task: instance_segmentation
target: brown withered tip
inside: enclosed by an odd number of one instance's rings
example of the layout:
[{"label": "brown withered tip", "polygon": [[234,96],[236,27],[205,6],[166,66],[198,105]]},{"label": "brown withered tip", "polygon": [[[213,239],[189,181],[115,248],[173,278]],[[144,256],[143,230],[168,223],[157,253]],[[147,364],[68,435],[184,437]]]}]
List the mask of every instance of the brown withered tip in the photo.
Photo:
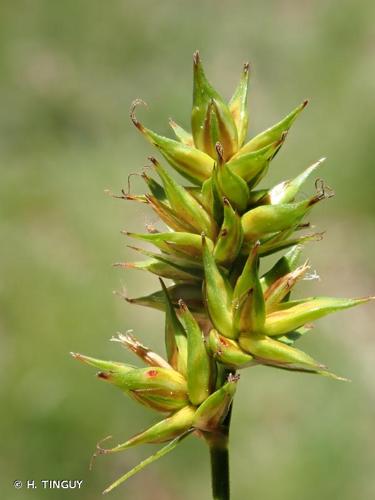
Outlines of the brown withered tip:
[{"label": "brown withered tip", "polygon": [[129,196],[124,190],[123,188],[121,191],[121,195],[116,195],[109,189],[104,189],[104,194],[111,197],[115,199],[129,199],[130,194]]},{"label": "brown withered tip", "polygon": [[257,240],[254,244],[251,250],[251,253],[253,257],[257,255],[261,244],[260,240]]},{"label": "brown withered tip", "polygon": [[[216,103],[214,98],[212,97],[209,102],[208,109],[208,111],[212,111],[212,108],[216,107]],[[207,113],[206,119],[207,121],[207,117],[209,113]]]},{"label": "brown withered tip", "polygon": [[322,241],[326,232],[327,231],[321,231],[323,232],[319,232],[312,235],[315,239],[315,241]]},{"label": "brown withered tip", "polygon": [[234,374],[230,373],[228,376],[228,382],[230,382],[237,383],[240,378],[240,375],[238,374]]},{"label": "brown withered tip", "polygon": [[110,452],[110,449],[102,448],[102,442],[103,444],[106,440],[107,441],[112,438],[112,435],[110,435],[100,440],[96,445],[96,450],[93,457],[94,458],[99,455],[104,454],[106,454]]},{"label": "brown withered tip", "polygon": [[245,62],[243,66],[243,69],[244,73],[248,73],[250,68],[250,64],[249,62]]},{"label": "brown withered tip", "polygon": [[142,253],[147,253],[146,251],[141,248],[134,245],[126,245],[127,248],[134,250],[141,253],[144,252]]},{"label": "brown withered tip", "polygon": [[183,311],[187,311],[188,309],[187,305],[186,304],[182,298],[181,297],[178,301],[178,304],[181,310]]},{"label": "brown withered tip", "polygon": [[91,458],[89,466],[89,470],[92,471],[93,467],[96,457],[110,452],[110,450],[105,449],[100,446],[103,442],[113,437],[111,436],[107,436],[107,437],[99,441],[96,446],[96,450],[93,454]]},{"label": "brown withered tip", "polygon": [[302,103],[302,109],[303,109],[309,104],[309,100],[307,99],[305,99]]},{"label": "brown withered tip", "polygon": [[199,50],[196,50],[193,54],[193,61],[194,65],[198,65],[199,64],[201,60]]},{"label": "brown withered tip", "polygon": [[306,222],[299,224],[297,227],[300,229],[311,228],[312,226],[311,222]]},{"label": "brown withered tip", "polygon": [[141,131],[145,130],[144,129],[143,125],[139,122],[136,116],[135,111],[138,105],[143,105],[147,108],[148,107],[147,103],[143,100],[138,98],[133,101],[130,108],[130,117],[134,125]]},{"label": "brown withered tip", "polygon": [[311,198],[309,205],[313,205],[321,200],[330,198],[334,196],[335,192],[332,188],[328,186],[322,178],[317,178],[315,182],[315,187],[317,191],[316,195],[315,196]]},{"label": "brown withered tip", "polygon": [[224,197],[223,198],[223,204],[227,206],[230,206],[230,202],[229,202],[228,198]]},{"label": "brown withered tip", "polygon": [[159,164],[159,163],[155,157],[151,156],[149,156],[148,159],[153,165],[157,167]]},{"label": "brown withered tip", "polygon": [[221,143],[220,142],[216,142],[215,147],[215,149],[217,153],[218,157],[219,160],[222,161],[224,160],[224,149]]}]

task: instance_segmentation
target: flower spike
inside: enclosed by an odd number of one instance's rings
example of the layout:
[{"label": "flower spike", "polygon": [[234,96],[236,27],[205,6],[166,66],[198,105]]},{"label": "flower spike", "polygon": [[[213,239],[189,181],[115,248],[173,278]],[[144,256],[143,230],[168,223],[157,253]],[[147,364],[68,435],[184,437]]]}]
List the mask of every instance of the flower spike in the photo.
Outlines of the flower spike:
[{"label": "flower spike", "polygon": [[[173,450],[188,436],[202,437],[209,447],[212,465],[214,498],[229,500],[228,441],[231,412],[239,377],[235,372],[262,365],[273,369],[276,376],[284,371],[319,375],[336,380],[346,380],[329,371],[312,356],[297,347],[297,342],[314,327],[313,322],[330,314],[369,302],[375,297],[352,299],[318,296],[296,299],[291,297],[300,280],[308,278],[309,261],[299,262],[305,242],[322,240],[323,232],[305,232],[315,221],[306,220],[314,205],[335,194],[319,177],[315,182],[315,194],[301,196],[302,187],[309,184],[324,158],[308,167],[297,176],[282,180],[272,187],[256,187],[266,177],[272,161],[281,150],[292,125],[307,105],[306,100],[272,127],[247,140],[249,116],[248,105],[249,64],[245,64],[238,85],[228,103],[207,79],[198,50],[193,57],[193,101],[191,117],[191,132],[168,120],[176,139],[161,136],[143,125],[136,116],[136,107],[145,102],[138,99],[131,105],[130,116],[133,124],[167,161],[170,167],[189,181],[181,184],[167,166],[162,165],[154,156],[149,156],[152,167],[145,167],[141,174],[146,192],[130,193],[130,185],[115,198],[136,201],[152,211],[166,227],[162,230],[149,223],[146,233],[122,231],[125,235],[140,242],[145,248],[127,246],[146,257],[143,261],[117,263],[116,267],[146,271],[159,276],[161,289],[133,299],[118,293],[128,303],[150,307],[165,314],[164,332],[166,359],[145,346],[128,332],[111,339],[136,355],[143,368],[125,363],[98,359],[75,353],[74,358],[99,370],[98,378],[111,383],[140,404],[163,414],[163,419],[111,449],[98,445],[95,455],[110,455],[147,442],[167,444],[119,478],[103,492],[108,493],[147,466]],[[265,257],[282,251],[274,264],[264,270]],[[154,180],[149,168],[158,176]],[[161,278],[172,281],[166,284]]]}]

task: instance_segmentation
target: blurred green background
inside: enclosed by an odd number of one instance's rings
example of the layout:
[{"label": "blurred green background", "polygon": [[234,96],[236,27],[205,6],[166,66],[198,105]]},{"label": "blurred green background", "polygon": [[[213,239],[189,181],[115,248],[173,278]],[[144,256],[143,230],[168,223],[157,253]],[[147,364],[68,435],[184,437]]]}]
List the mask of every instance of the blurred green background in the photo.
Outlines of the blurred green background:
[{"label": "blurred green background", "polygon": [[[94,372],[70,359],[69,350],[103,357],[131,360],[131,356],[108,341],[113,333],[131,328],[147,345],[162,350],[162,314],[130,306],[111,294],[124,286],[132,297],[156,289],[158,280],[137,272],[112,269],[111,262],[133,258],[120,229],[137,229],[156,218],[141,207],[105,196],[102,190],[126,187],[128,173],[140,170],[152,150],[127,119],[131,100],[140,96],[149,103],[149,111],[139,110],[148,126],[166,135],[169,115],[188,127],[191,102],[191,55],[199,47],[209,76],[225,96],[230,97],[244,61],[250,60],[253,70],[250,99],[252,134],[274,123],[307,96],[312,102],[295,125],[273,166],[269,182],[291,177],[322,156],[329,157],[320,173],[338,195],[315,209],[312,222],[327,233],[323,242],[310,244],[306,251],[322,280],[305,282],[300,291],[310,295],[360,296],[374,293],[374,140],[375,112],[374,89],[374,3],[370,1],[223,1],[66,0],[57,3],[46,0],[2,0],[0,10],[0,55],[1,243],[0,322],[1,423],[0,494],[6,500],[78,498],[84,500],[100,498],[105,485],[149,454],[151,446],[100,459],[90,474],[87,467],[96,441],[111,433],[117,443],[155,421],[156,416],[95,379]],[[375,369],[374,308],[370,305],[322,320],[301,345],[336,372],[352,378],[352,384],[259,368],[243,372],[234,409],[231,439],[233,499],[304,500],[320,499],[367,500],[375,497]],[[210,499],[208,454],[202,442],[192,439],[111,494],[111,499],[154,500]],[[84,479],[82,491],[12,489],[13,479]],[[132,189],[143,188],[140,178],[133,177]]]}]

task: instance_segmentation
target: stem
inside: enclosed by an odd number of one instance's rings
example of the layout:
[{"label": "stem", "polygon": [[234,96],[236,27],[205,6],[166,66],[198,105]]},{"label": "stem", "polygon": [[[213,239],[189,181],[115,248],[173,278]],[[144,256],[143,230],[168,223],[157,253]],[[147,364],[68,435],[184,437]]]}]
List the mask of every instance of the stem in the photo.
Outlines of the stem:
[{"label": "stem", "polygon": [[207,440],[210,448],[211,468],[211,475],[213,499],[216,500],[230,500],[229,462],[228,441],[232,407],[231,407],[221,427],[219,432],[211,434]]}]

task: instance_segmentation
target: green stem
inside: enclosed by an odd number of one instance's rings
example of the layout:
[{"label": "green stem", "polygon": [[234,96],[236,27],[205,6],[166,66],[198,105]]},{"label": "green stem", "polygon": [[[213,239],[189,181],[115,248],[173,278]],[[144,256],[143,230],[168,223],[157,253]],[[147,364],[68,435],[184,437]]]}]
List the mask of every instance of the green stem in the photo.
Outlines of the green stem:
[{"label": "green stem", "polygon": [[211,434],[207,440],[210,448],[211,468],[211,475],[213,499],[216,500],[230,500],[229,462],[228,441],[231,416],[231,408],[221,427],[219,432]]}]

